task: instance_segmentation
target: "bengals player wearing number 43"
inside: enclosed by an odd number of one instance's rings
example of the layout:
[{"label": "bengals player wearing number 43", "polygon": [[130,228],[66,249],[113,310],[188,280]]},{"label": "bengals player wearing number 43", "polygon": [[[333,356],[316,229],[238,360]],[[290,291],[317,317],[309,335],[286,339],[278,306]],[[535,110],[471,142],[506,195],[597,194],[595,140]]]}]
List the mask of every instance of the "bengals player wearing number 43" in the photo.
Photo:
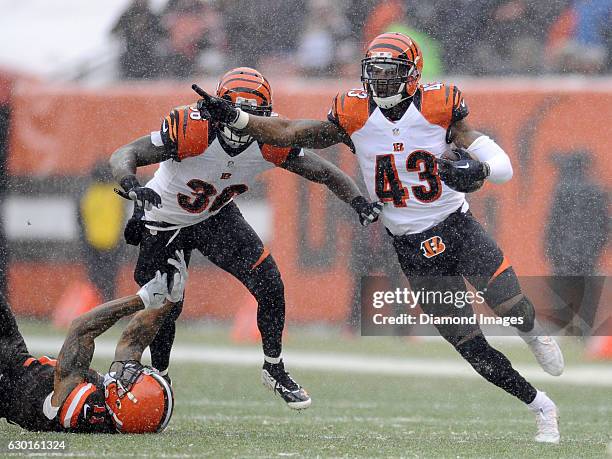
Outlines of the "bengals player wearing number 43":
[{"label": "bengals player wearing number 43", "polygon": [[[157,270],[164,270],[165,259],[176,250],[184,250],[188,262],[191,250],[198,250],[217,266],[233,275],[248,289],[258,302],[257,323],[262,336],[264,359],[262,378],[264,385],[275,392],[293,409],[304,409],[311,405],[311,396],[286,372],[281,356],[281,341],[285,318],[284,286],[276,263],[256,233],[246,221],[233,201],[233,197],[247,192],[260,173],[278,166],[299,175],[308,180],[326,185],[335,195],[352,206],[365,226],[376,219],[383,204],[370,204],[361,194],[355,183],[337,167],[313,153],[292,147],[279,147],[257,142],[251,136],[241,134],[223,123],[211,122],[207,113],[194,105],[175,108],[164,120],[160,129],[117,150],[111,158],[113,174],[124,190],[124,195],[136,201],[136,213],[125,235],[141,246],[135,273],[135,280],[141,285]],[[217,89],[217,96],[246,112],[269,117],[277,117],[272,111],[272,92],[268,80],[255,69],[240,67],[227,72],[220,80]],[[151,345],[152,365],[166,373],[175,331],[175,321],[181,311],[182,301],[172,312]],[[142,187],[134,175],[138,167],[161,162],[152,180]],[[142,206],[145,212],[137,213]]]},{"label": "bengals player wearing number 43", "polygon": [[[508,156],[491,138],[471,129],[466,121],[468,108],[460,90],[453,84],[419,84],[424,58],[417,43],[401,33],[385,33],[375,38],[368,46],[362,65],[363,90],[352,90],[335,96],[327,121],[298,120],[294,121],[252,116],[194,87],[202,97],[199,106],[216,119],[269,145],[323,148],[339,143],[346,143],[356,155],[371,198],[384,202],[382,220],[393,241],[401,267],[415,290],[462,291],[466,289],[465,279],[485,294],[486,303],[500,316],[522,318],[522,325],[516,325],[541,366],[550,374],[559,375],[563,369],[563,358],[557,343],[551,337],[541,336],[533,305],[521,291],[516,275],[500,249],[470,213],[464,193],[477,190],[485,180],[495,183],[503,183],[512,177],[512,169]],[[557,407],[545,393],[538,391],[515,370],[507,358],[488,343],[478,325],[440,325],[438,331],[481,376],[522,401],[536,414],[537,430],[536,441],[558,443]],[[445,305],[421,304],[426,313],[441,316],[472,315],[471,306],[461,309]]]}]

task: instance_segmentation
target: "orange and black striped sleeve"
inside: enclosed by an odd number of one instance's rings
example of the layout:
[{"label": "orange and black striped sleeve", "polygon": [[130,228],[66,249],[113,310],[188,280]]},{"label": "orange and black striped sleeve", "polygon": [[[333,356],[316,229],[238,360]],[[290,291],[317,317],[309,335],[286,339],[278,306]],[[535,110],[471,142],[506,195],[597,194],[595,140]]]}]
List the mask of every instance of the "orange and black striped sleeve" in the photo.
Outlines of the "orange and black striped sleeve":
[{"label": "orange and black striped sleeve", "polygon": [[357,89],[337,94],[334,99],[332,106],[328,114],[328,120],[338,126],[343,134],[343,141],[354,152],[354,146],[350,136],[364,126],[370,114],[370,107],[368,94],[362,90]]},{"label": "orange and black striped sleeve", "polygon": [[168,157],[178,161],[191,157],[200,155],[206,150],[213,138],[214,134],[213,129],[208,119],[201,118],[200,113],[194,105],[174,108],[164,119],[160,131],[161,137]]},{"label": "orange and black striped sleeve", "polygon": [[435,83],[423,86],[419,88],[421,105],[420,109],[422,114],[430,123],[435,124],[447,129],[454,123],[468,116],[469,110],[462,93],[457,86],[450,84]]}]

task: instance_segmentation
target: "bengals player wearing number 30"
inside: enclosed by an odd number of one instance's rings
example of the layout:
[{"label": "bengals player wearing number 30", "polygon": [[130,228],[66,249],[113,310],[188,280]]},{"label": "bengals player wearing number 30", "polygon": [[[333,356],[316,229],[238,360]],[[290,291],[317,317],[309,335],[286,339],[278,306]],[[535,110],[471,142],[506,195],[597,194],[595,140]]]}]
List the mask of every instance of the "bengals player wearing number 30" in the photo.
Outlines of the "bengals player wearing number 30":
[{"label": "bengals player wearing number 30", "polygon": [[[291,147],[279,147],[257,142],[250,136],[238,133],[229,126],[210,121],[209,115],[194,105],[173,109],[162,123],[161,129],[118,149],[111,158],[113,174],[124,190],[123,195],[134,200],[136,209],[145,208],[128,226],[126,236],[141,247],[135,273],[135,280],[141,285],[157,270],[165,270],[165,259],[176,250],[184,250],[188,262],[192,249],[197,249],[212,262],[238,279],[258,301],[257,324],[262,336],[264,359],[262,378],[264,385],[275,392],[294,410],[310,407],[311,397],[286,371],[281,356],[281,343],[285,317],[284,286],[276,263],[256,233],[246,221],[233,201],[233,197],[245,193],[259,174],[277,166],[297,174],[311,181],[326,185],[335,195],[352,206],[364,226],[377,219],[382,203],[371,204],[361,194],[355,183],[337,167],[311,152]],[[277,117],[272,111],[272,95],[269,81],[255,69],[240,67],[227,72],[217,86],[217,96],[246,112],[269,117]],[[175,331],[175,321],[181,311],[182,301],[171,313],[150,346],[153,366],[166,374]],[[134,175],[138,167],[154,163],[162,163],[152,179],[143,188]]]},{"label": "bengals player wearing number 30", "polygon": [[[516,275],[500,249],[471,214],[464,193],[476,191],[486,179],[493,183],[503,183],[512,177],[512,169],[508,156],[491,138],[471,129],[466,121],[468,108],[459,89],[451,84],[419,84],[424,58],[417,43],[401,33],[383,33],[370,42],[362,63],[362,79],[364,90],[352,90],[335,96],[327,121],[298,120],[294,121],[252,116],[194,87],[203,98],[198,106],[225,124],[262,142],[279,146],[323,148],[339,143],[346,143],[356,155],[371,198],[384,202],[382,221],[393,240],[400,264],[414,290],[461,291],[466,289],[465,279],[485,294],[486,303],[500,316],[522,318],[522,324],[516,326],[544,370],[553,375],[560,375],[564,366],[561,351],[553,338],[539,335],[533,304],[521,291]],[[536,414],[537,428],[536,442],[559,442],[556,406],[546,394],[537,390],[514,369],[508,359],[488,343],[478,325],[440,325],[438,331],[482,377],[524,402]],[[424,312],[438,316],[460,316],[473,314],[471,307],[458,308],[443,305],[421,304]]]}]

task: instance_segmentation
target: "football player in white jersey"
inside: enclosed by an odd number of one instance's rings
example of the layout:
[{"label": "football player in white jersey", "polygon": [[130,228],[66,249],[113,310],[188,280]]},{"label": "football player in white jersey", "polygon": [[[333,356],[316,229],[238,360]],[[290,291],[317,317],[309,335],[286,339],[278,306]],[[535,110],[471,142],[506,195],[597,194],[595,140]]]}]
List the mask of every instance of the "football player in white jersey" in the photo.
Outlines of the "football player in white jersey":
[{"label": "football player in white jersey", "polygon": [[[355,183],[337,167],[313,153],[299,148],[274,146],[257,142],[250,136],[241,134],[229,126],[209,121],[209,116],[194,105],[175,108],[164,120],[161,129],[118,149],[110,160],[114,176],[124,189],[123,195],[136,201],[135,214],[126,228],[126,240],[141,247],[134,278],[141,286],[158,270],[165,270],[165,260],[176,250],[184,250],[188,262],[192,249],[197,249],[217,266],[233,275],[248,289],[258,302],[257,323],[262,336],[264,355],[262,382],[277,394],[293,409],[304,409],[311,405],[310,396],[285,370],[281,355],[282,335],[285,319],[284,286],[276,263],[263,243],[241,214],[232,198],[248,191],[260,173],[275,167],[280,167],[326,186],[341,199],[351,205],[364,225],[376,220],[382,204],[371,204],[361,194]],[[272,111],[272,93],[268,80],[255,69],[243,67],[226,72],[217,86],[217,96],[249,113],[270,117],[276,116]],[[171,346],[174,341],[175,321],[182,309],[181,301],[168,317],[150,347],[153,366],[167,376]],[[161,162],[153,178],[143,188],[135,176],[137,167]]]},{"label": "football player in white jersey", "polygon": [[[194,88],[203,97],[197,105],[223,123],[262,142],[279,146],[323,148],[339,143],[346,143],[356,155],[371,198],[384,202],[382,220],[393,241],[401,267],[414,290],[462,292],[466,289],[465,278],[480,291],[484,291],[487,303],[499,316],[521,318],[517,327],[543,369],[553,375],[560,375],[564,365],[561,351],[552,337],[540,336],[541,328],[536,324],[534,306],[522,292],[513,269],[497,245],[470,213],[464,193],[475,191],[487,180],[493,183],[502,183],[513,177],[509,157],[491,138],[471,129],[466,121],[468,109],[460,90],[452,84],[419,84],[424,58],[417,43],[408,36],[398,33],[384,33],[375,38],[368,46],[362,65],[363,90],[351,90],[337,95],[326,121],[274,119],[254,116]],[[514,369],[508,359],[488,343],[478,325],[440,325],[438,331],[482,377],[524,402],[536,415],[538,430],[535,441],[558,443],[557,407],[546,394],[537,390]],[[424,312],[438,316],[472,316],[472,307],[457,308],[453,305],[420,304]]]}]

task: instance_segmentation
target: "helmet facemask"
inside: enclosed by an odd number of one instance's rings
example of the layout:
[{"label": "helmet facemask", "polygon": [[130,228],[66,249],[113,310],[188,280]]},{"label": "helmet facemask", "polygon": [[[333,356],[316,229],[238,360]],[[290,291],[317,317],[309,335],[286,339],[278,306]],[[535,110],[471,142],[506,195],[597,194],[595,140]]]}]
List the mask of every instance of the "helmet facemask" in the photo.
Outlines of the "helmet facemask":
[{"label": "helmet facemask", "polygon": [[149,369],[137,361],[116,361],[111,364],[111,368],[117,363],[121,365],[117,372],[110,372],[110,368],[105,381],[105,386],[107,386],[111,383],[115,383],[117,387],[117,394],[120,399],[126,396],[131,400],[135,402],[135,398],[130,391],[142,373]]},{"label": "helmet facemask", "polygon": [[372,95],[373,99],[379,108],[387,109],[391,108],[413,95],[416,89],[420,75],[417,66],[413,61],[389,57],[369,57],[362,60],[362,75],[361,79],[365,90]]},{"label": "helmet facemask", "polygon": [[[231,101],[234,106],[250,114],[261,116],[271,116],[272,112],[272,105],[265,105],[259,106],[256,99],[237,96],[235,103],[227,94],[224,98]],[[239,148],[249,144],[253,141],[252,136],[242,133],[242,131],[228,126],[224,124],[221,124],[222,128],[220,131],[224,141],[232,148]]]},{"label": "helmet facemask", "polygon": [[158,432],[164,430],[167,426],[171,417],[174,401],[171,387],[155,369],[142,365],[139,361],[130,360],[128,361],[114,361],[104,379],[106,406],[116,428],[119,432],[128,433],[137,433]]}]

